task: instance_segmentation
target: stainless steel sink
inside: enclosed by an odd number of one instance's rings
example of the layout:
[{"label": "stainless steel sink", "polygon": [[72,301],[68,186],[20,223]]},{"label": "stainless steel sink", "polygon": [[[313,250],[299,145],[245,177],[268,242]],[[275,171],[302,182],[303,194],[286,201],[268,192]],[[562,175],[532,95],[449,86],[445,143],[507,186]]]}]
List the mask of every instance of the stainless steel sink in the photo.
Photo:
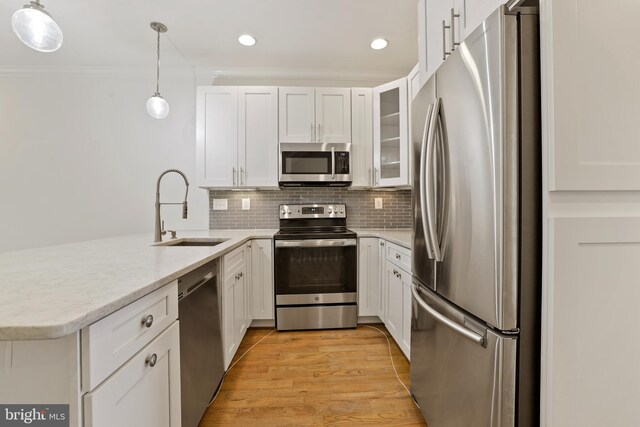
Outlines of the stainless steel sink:
[{"label": "stainless steel sink", "polygon": [[181,239],[171,240],[154,245],[156,246],[181,247],[188,247],[207,246],[212,247],[228,241],[230,239],[220,239],[198,238],[191,238],[193,239],[185,238]]}]

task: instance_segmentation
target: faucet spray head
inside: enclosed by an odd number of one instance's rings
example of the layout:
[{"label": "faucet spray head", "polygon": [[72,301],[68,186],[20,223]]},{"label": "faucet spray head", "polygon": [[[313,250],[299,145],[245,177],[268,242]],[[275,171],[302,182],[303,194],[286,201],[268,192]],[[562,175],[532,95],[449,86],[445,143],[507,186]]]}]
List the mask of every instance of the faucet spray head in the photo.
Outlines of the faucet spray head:
[{"label": "faucet spray head", "polygon": [[182,217],[183,219],[187,219],[188,211],[188,205],[186,199],[183,203],[182,213]]}]

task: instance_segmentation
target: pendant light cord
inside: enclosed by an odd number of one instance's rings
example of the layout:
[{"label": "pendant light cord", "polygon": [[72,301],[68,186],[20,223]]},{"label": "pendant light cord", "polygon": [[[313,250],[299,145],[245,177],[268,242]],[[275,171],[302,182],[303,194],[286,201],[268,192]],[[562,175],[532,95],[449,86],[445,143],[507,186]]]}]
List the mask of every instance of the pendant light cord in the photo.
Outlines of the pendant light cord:
[{"label": "pendant light cord", "polygon": [[157,33],[157,80],[156,91],[156,95],[159,95],[159,87],[160,67],[160,31],[158,28]]}]

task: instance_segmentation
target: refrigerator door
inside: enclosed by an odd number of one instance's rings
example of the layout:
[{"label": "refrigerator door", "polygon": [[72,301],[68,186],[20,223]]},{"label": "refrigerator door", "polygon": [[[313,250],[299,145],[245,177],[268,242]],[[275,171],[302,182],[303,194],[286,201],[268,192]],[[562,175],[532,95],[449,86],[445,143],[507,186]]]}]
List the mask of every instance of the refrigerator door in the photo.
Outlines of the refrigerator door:
[{"label": "refrigerator door", "polygon": [[515,426],[516,370],[516,359],[517,337],[499,335],[470,318],[415,280],[412,289],[411,376],[411,392],[430,427],[488,426]]},{"label": "refrigerator door", "polygon": [[435,272],[433,254],[431,247],[426,214],[426,188],[427,179],[426,174],[426,156],[428,128],[435,101],[435,76],[433,76],[421,89],[413,100],[411,107],[411,119],[412,127],[410,136],[413,161],[412,171],[414,184],[412,194],[413,228],[412,265],[412,272],[421,281],[429,286],[434,287]]},{"label": "refrigerator door", "polygon": [[[432,130],[433,138],[429,176],[444,176],[442,185],[434,181],[427,199],[430,208],[428,217],[438,241],[433,250],[438,263],[435,292],[499,330],[513,330],[517,329],[518,255],[518,146],[519,142],[518,119],[518,71],[517,52],[518,30],[516,17],[504,14],[501,7],[463,42],[437,71],[436,98]],[[444,220],[439,220],[437,215],[444,215]]]}]

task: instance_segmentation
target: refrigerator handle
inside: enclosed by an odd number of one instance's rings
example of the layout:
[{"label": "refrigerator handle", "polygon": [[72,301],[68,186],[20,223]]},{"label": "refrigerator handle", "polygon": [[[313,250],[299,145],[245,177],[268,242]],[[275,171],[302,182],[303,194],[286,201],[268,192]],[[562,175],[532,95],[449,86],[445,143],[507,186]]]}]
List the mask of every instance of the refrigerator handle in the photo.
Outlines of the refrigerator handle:
[{"label": "refrigerator handle", "polygon": [[485,337],[454,322],[427,304],[420,296],[415,284],[411,283],[411,290],[413,297],[421,308],[427,312],[437,320],[473,342],[483,347],[485,346]]},{"label": "refrigerator handle", "polygon": [[427,189],[426,198],[428,233],[430,237],[432,247],[435,261],[442,262],[443,258],[437,231],[436,216],[436,211],[433,188],[435,184],[433,169],[434,139],[436,135],[436,129],[440,116],[441,98],[436,98],[432,112],[427,139],[426,158],[426,162],[428,182],[425,188]]},{"label": "refrigerator handle", "polygon": [[420,191],[419,193],[422,224],[429,259],[433,259],[433,251],[431,242],[431,238],[427,221],[428,210],[427,212],[426,195],[428,190],[427,177],[427,159],[426,159],[428,147],[427,139],[433,110],[433,104],[429,104],[424,126],[421,148],[420,163]]}]

